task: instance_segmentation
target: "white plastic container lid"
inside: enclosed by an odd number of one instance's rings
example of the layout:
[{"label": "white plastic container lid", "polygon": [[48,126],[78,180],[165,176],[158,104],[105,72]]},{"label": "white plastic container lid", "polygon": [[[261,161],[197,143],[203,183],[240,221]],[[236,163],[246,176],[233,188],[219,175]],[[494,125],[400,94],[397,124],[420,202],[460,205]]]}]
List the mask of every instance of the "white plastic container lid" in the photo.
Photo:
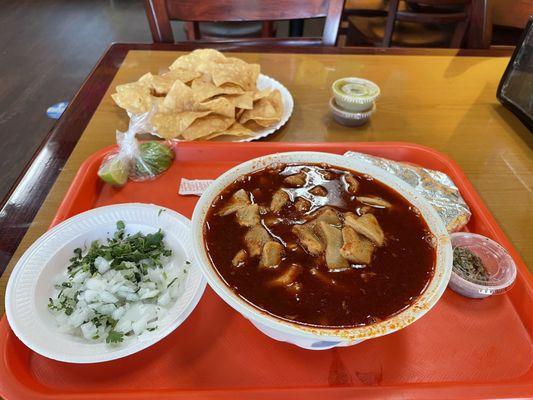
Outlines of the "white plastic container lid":
[{"label": "white plastic container lid", "polygon": [[463,232],[458,232],[450,235],[453,250],[458,247],[465,248],[469,250],[481,259],[487,275],[486,279],[476,279],[466,276],[454,266],[452,272],[449,284],[450,288],[461,295],[472,298],[484,298],[496,294],[500,294],[505,292],[510,289],[516,278],[516,266],[512,258],[506,250],[498,243],[484,236],[478,234]]},{"label": "white plastic container lid", "polygon": [[374,103],[380,95],[380,88],[374,82],[364,79],[352,77],[337,79],[332,85],[332,91],[338,106],[346,111],[353,112],[361,112],[370,110]]}]

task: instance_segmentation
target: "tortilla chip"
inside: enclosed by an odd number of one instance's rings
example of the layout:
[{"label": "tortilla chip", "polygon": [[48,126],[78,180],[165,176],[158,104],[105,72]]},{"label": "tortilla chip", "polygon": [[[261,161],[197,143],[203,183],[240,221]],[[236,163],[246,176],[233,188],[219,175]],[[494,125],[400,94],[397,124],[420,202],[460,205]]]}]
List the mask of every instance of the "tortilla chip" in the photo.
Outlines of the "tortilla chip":
[{"label": "tortilla chip", "polygon": [[254,120],[250,120],[245,123],[242,125],[256,133],[265,129],[265,127],[260,125],[256,122]]},{"label": "tortilla chip", "polygon": [[218,63],[223,62],[227,59],[223,54],[216,50],[212,49],[198,49],[187,55],[182,56],[175,60],[173,64],[170,66],[170,70],[179,69],[189,70],[201,73],[209,82],[212,77],[212,68]]},{"label": "tortilla chip", "polygon": [[165,77],[151,74],[152,73],[147,73],[141,77],[138,81],[138,83],[149,88],[151,90],[151,94],[158,97],[162,97],[168,93],[173,84],[176,79],[173,79],[169,77]]},{"label": "tortilla chip", "polygon": [[236,108],[249,110],[253,109],[253,101],[254,93],[250,91],[248,91],[238,95],[227,95],[226,98],[233,103],[233,104]]},{"label": "tortilla chip", "polygon": [[225,62],[228,63],[233,63],[248,64],[245,61],[239,58],[235,57],[225,57]]},{"label": "tortilla chip", "polygon": [[277,118],[263,118],[261,119],[257,119],[253,121],[262,128],[259,128],[261,129],[271,127],[271,126],[276,124],[280,120]]},{"label": "tortilla chip", "polygon": [[228,135],[226,136],[237,136],[241,137],[254,135],[253,134],[254,132],[237,122],[235,122],[226,130],[221,132],[217,132],[210,135],[204,138],[204,140],[208,140],[212,139],[216,137]]},{"label": "tortilla chip", "polygon": [[198,119],[182,133],[183,138],[188,141],[193,140],[201,139],[214,133],[224,131],[230,127],[233,123],[235,119],[230,118],[212,115],[208,115],[208,116]]},{"label": "tortilla chip", "polygon": [[197,102],[202,102],[215,96],[225,94],[241,94],[244,92],[242,88],[231,84],[222,85],[220,88],[211,83],[207,82],[200,78],[192,80],[191,88],[194,95],[194,100]]},{"label": "tortilla chip", "polygon": [[202,74],[196,71],[183,69],[179,68],[175,68],[177,69],[173,69],[168,72],[161,75],[161,77],[166,78],[170,78],[175,80],[179,80],[185,83],[189,83],[193,80],[202,76]]},{"label": "tortilla chip", "polygon": [[232,102],[227,99],[223,97],[220,97],[200,103],[199,102],[198,109],[201,110],[207,110],[213,113],[225,116],[234,119],[235,117],[235,107]]},{"label": "tortilla chip", "polygon": [[282,104],[281,95],[278,90],[274,90],[266,97],[261,98],[254,102],[254,106],[252,110],[247,110],[240,116],[239,121],[241,124],[251,120],[255,121],[259,125],[265,127],[271,126],[276,122],[280,120],[283,111]]},{"label": "tortilla chip", "polygon": [[194,111],[195,106],[195,102],[193,96],[193,92],[191,88],[184,83],[177,79],[173,84],[171,88],[164,99],[161,112],[162,111],[166,113],[179,113],[185,111]]},{"label": "tortilla chip", "polygon": [[171,70],[181,68],[181,69],[194,70],[195,65],[202,62],[210,62],[215,63],[219,62],[223,62],[227,59],[222,53],[214,49],[197,49],[186,55],[181,56],[176,59],[170,67]]},{"label": "tortilla chip", "polygon": [[217,86],[229,83],[237,85],[246,90],[251,90],[256,88],[257,79],[260,72],[260,66],[257,64],[248,64],[244,62],[232,62],[230,63],[221,63],[214,65],[211,71],[213,83]]},{"label": "tortilla chip", "polygon": [[153,99],[150,93],[150,89],[136,82],[117,86],[116,89],[117,93],[111,95],[112,98],[118,106],[134,114],[140,114],[145,113],[151,110]]},{"label": "tortilla chip", "polygon": [[199,112],[188,111],[176,114],[171,114],[157,113],[151,117],[151,124],[156,128],[159,135],[167,139],[175,138],[177,137],[197,120],[210,114],[210,111]]},{"label": "tortilla chip", "polygon": [[153,76],[155,76],[151,73],[149,72],[140,77],[137,82],[138,83],[144,86],[150,86],[153,80]]},{"label": "tortilla chip", "polygon": [[253,101],[256,101],[262,99],[260,98],[268,97],[273,91],[273,89],[272,88],[268,88],[256,92],[255,91]]},{"label": "tortilla chip", "polygon": [[283,103],[282,96],[278,89],[274,90],[266,97],[271,103],[274,107],[276,111],[278,119],[280,119],[283,114]]},{"label": "tortilla chip", "polygon": [[244,109],[237,108],[236,111],[235,118],[236,120],[240,119],[240,118],[244,112],[246,110]]}]

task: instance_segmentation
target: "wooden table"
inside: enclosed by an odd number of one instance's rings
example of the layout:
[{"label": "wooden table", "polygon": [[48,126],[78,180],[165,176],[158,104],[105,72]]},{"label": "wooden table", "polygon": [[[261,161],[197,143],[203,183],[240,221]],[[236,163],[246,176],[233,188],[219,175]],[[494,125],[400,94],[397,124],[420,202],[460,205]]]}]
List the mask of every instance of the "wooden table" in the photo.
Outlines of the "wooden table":
[{"label": "wooden table", "polygon": [[[262,72],[282,82],[291,92],[295,101],[294,114],[285,127],[267,140],[286,141],[404,141],[430,146],[453,157],[464,170],[528,265],[533,261],[533,218],[532,207],[533,159],[532,155],[533,135],[506,109],[497,102],[495,95],[498,82],[508,62],[509,51],[478,52],[474,51],[334,48],[267,48],[242,45],[238,47],[222,47],[227,51],[242,51],[238,56],[249,62],[261,63]],[[93,152],[115,142],[114,130],[127,128],[127,115],[113,103],[110,96],[116,85],[135,80],[147,71],[157,73],[165,70],[181,52],[193,49],[193,45],[134,45],[114,44],[106,53],[95,68],[41,149],[0,214],[1,262],[9,259],[21,236],[27,231],[0,281],[1,302],[0,309],[3,310],[4,291],[8,276],[15,262],[29,245],[47,229],[80,164]],[[336,78],[355,75],[377,82],[382,91],[375,114],[368,125],[357,129],[342,127],[333,121],[328,110],[331,84]]]}]

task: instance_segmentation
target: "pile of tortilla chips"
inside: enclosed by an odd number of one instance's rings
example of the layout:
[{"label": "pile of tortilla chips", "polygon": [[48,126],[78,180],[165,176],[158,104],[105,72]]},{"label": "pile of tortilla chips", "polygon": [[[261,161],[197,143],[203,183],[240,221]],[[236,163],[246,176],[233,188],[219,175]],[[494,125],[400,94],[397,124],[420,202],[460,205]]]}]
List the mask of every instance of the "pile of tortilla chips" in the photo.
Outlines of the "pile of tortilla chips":
[{"label": "pile of tortilla chips", "polygon": [[280,91],[270,89],[258,90],[256,84],[260,71],[259,64],[249,64],[237,58],[227,57],[213,49],[201,49],[180,57],[169,67],[170,71],[161,75],[145,74],[138,81],[118,86],[112,97],[118,106],[135,115],[150,112],[156,105],[156,110],[150,121],[157,134],[162,137],[169,139],[175,138],[183,140],[207,140],[224,135],[242,137],[252,136],[254,132],[276,124],[283,114],[283,105]]}]

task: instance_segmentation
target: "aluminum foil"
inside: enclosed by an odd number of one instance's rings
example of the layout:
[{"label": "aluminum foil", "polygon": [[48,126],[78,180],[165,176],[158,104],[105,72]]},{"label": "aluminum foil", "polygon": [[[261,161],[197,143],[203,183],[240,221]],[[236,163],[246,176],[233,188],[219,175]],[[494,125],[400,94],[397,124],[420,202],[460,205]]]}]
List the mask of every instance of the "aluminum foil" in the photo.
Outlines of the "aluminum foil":
[{"label": "aluminum foil", "polygon": [[344,154],[345,156],[357,159],[383,169],[399,178],[411,186],[427,200],[436,210],[443,220],[449,233],[454,232],[462,229],[468,222],[471,216],[470,210],[453,181],[447,175],[442,172],[423,168],[400,162],[390,160],[361,153],[349,151]]}]

